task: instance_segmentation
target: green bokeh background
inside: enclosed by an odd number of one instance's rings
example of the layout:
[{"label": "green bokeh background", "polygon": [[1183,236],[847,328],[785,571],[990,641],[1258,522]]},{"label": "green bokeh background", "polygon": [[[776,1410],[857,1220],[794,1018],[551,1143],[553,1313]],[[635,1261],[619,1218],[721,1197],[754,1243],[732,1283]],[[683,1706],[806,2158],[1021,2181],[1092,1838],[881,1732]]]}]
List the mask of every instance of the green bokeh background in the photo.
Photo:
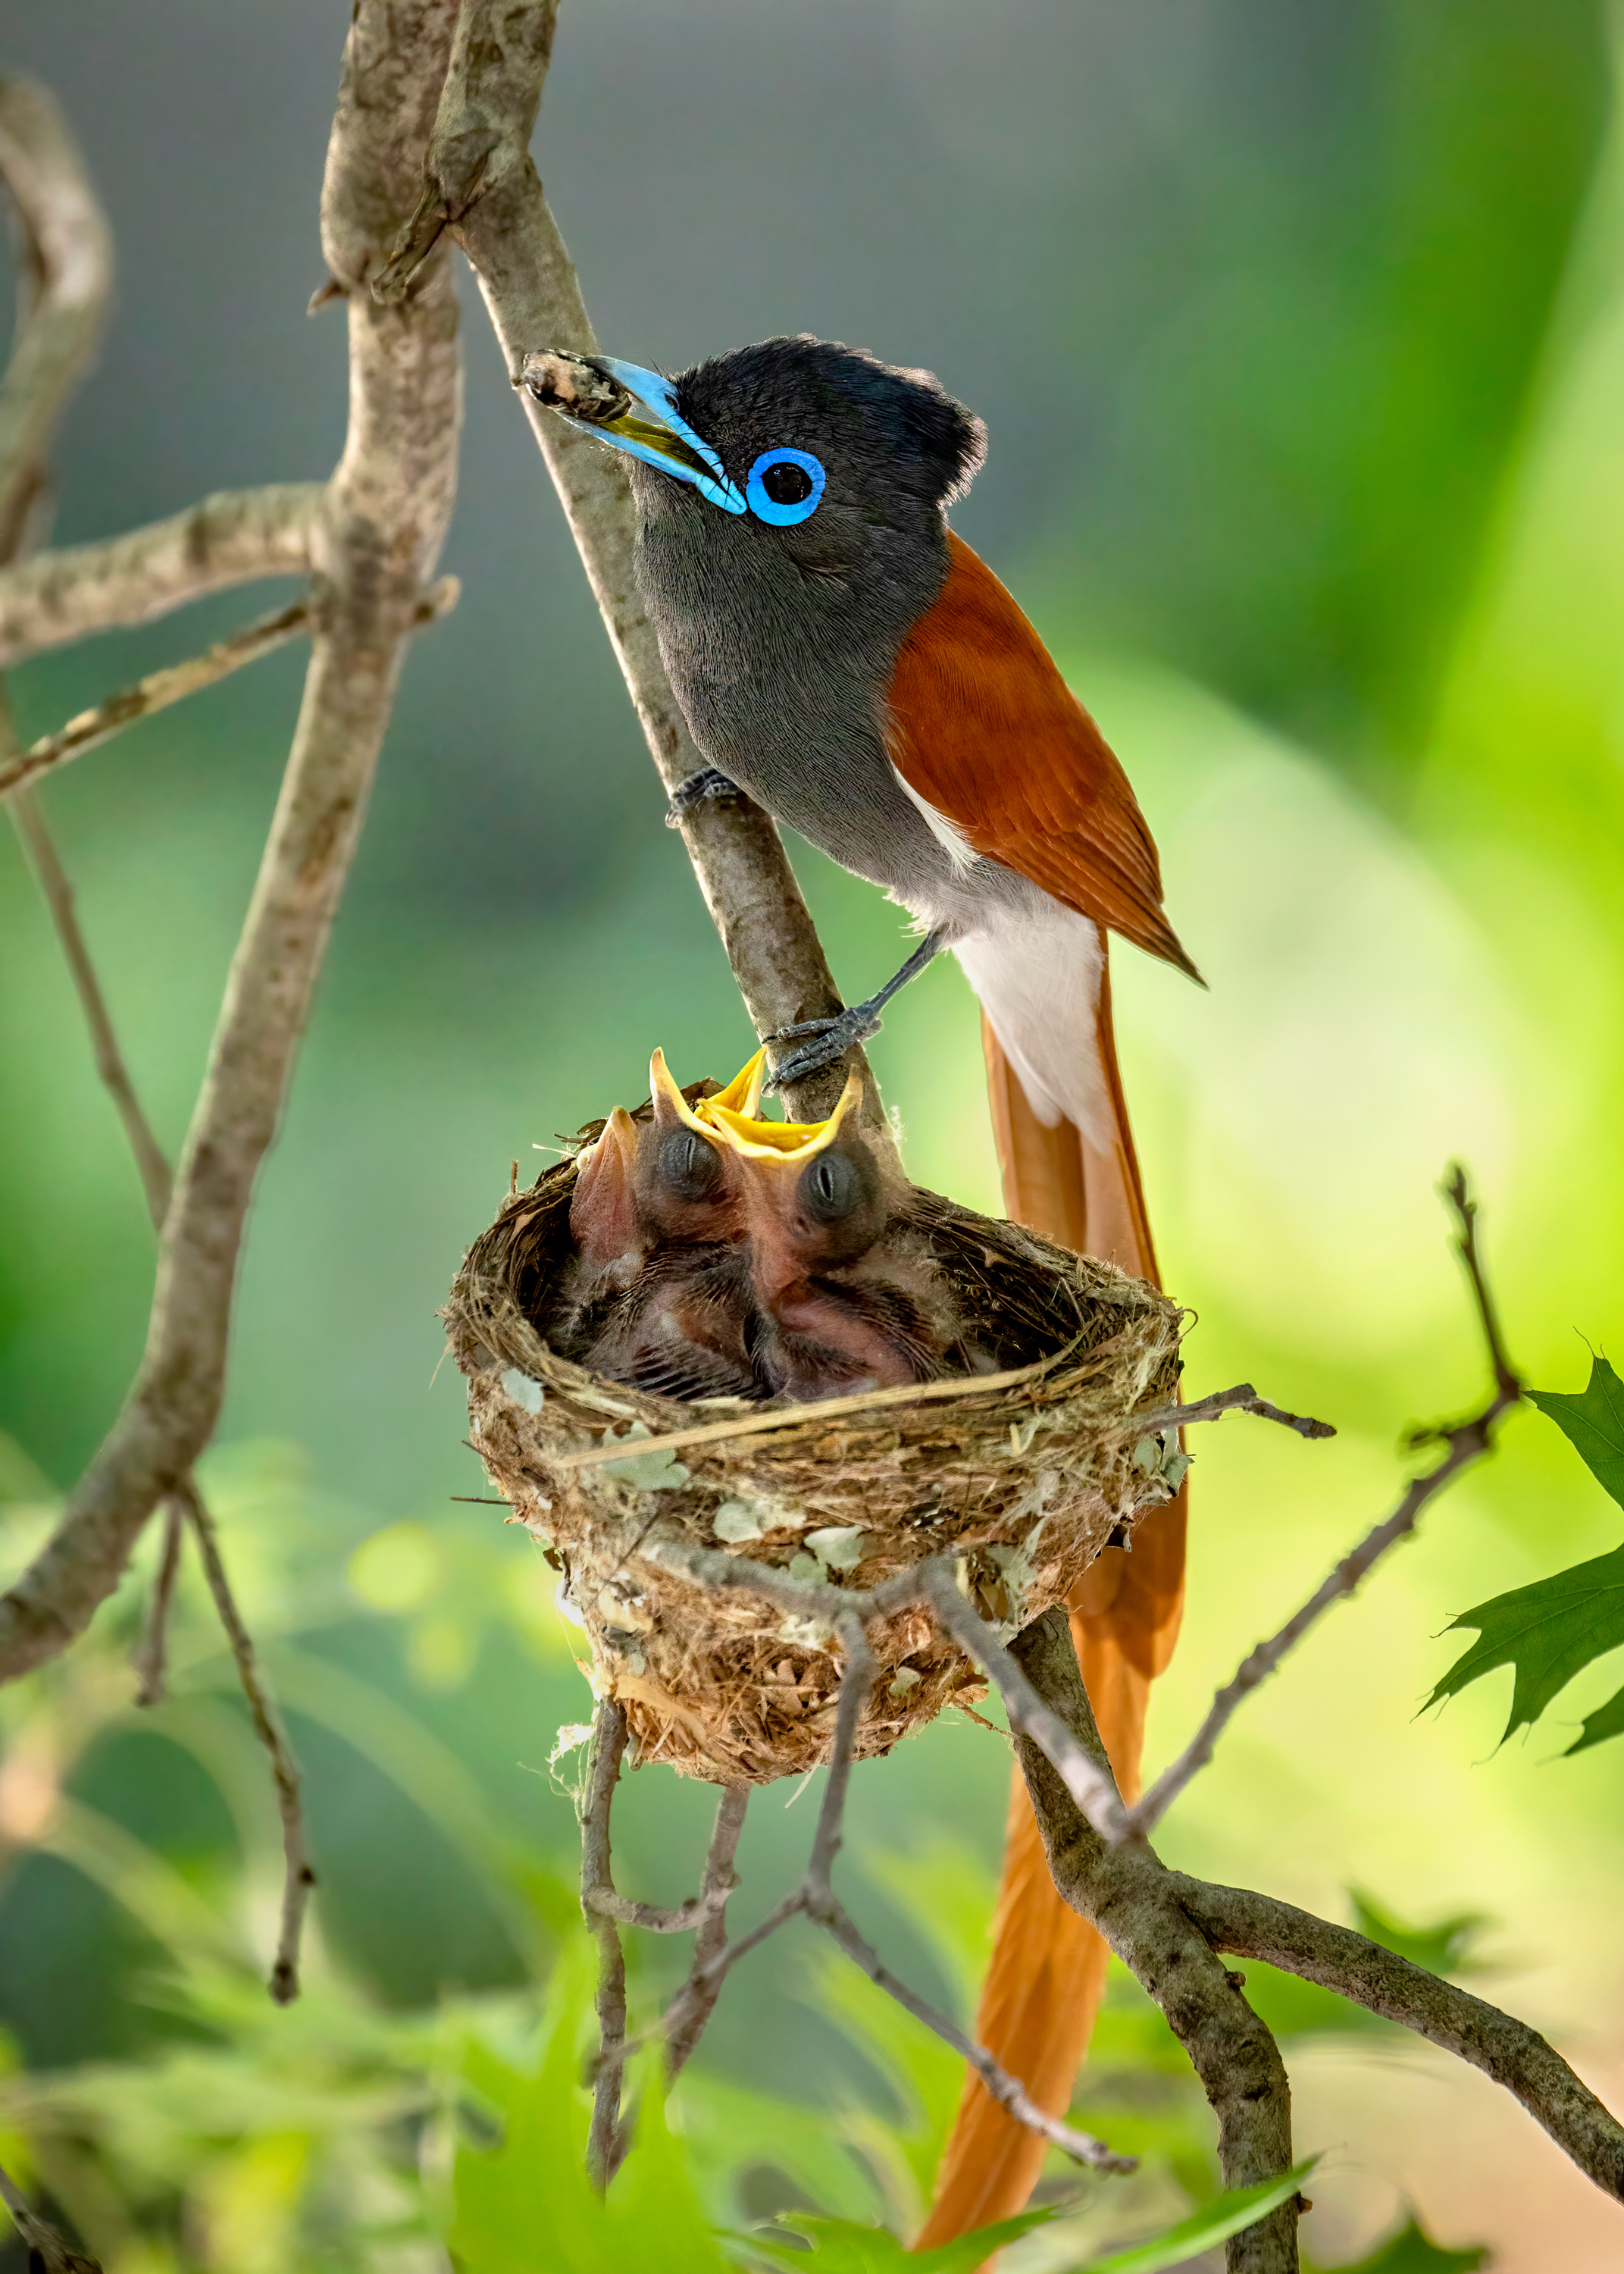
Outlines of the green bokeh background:
[{"label": "green bokeh background", "polygon": [[[1342,1434],[1307,1445],[1231,1419],[1198,1447],[1189,1613],[1149,1751],[1164,1758],[1251,1644],[1395,1496],[1410,1423],[1463,1408],[1485,1374],[1435,1183],[1463,1157],[1485,1200],[1489,1257],[1518,1362],[1553,1389],[1617,1339],[1624,1252],[1624,155],[1613,131],[1612,17],[1590,0],[611,1],[565,11],[537,150],[602,337],[668,368],[749,336],[805,328],[928,365],[988,418],[993,450],[957,524],[1011,584],[1127,764],[1158,839],[1177,927],[1212,983],[1207,994],[1125,950],[1116,962],[1119,1037],[1164,1269],[1199,1314],[1191,1378],[1255,1382]],[[397,2110],[387,2154],[355,2114],[357,2077],[440,2075],[466,2013],[520,2025],[525,1986],[570,1933],[571,1803],[546,1767],[558,1726],[589,1711],[546,1577],[496,1511],[452,1500],[485,1490],[433,1314],[461,1253],[534,1146],[641,1092],[648,1051],[725,1077],[749,1038],[526,430],[467,294],[470,376],[462,497],[444,564],[464,581],[410,663],[283,1133],[268,1163],[244,1259],[230,1391],[207,1482],[305,1766],[320,1882],[305,2018],[261,2009],[231,1969],[270,1946],[268,1810],[207,1624],[188,1610],[177,1700],[139,1718],[119,1654],[139,1610],[138,1572],[77,1660],[4,1700],[0,2014],[34,2082],[7,2105],[75,2110],[34,2142],[46,2177],[118,2273],[442,2265],[413,2217],[415,2116]],[[1548,2029],[1602,2090],[1624,2088],[1624,1750],[1556,1760],[1580,1717],[1618,1685],[1616,1662],[1590,1668],[1530,1738],[1497,1754],[1507,1675],[1418,1721],[1462,1607],[1616,1543],[1617,1515],[1555,1432],[1519,1416],[1502,1451],[1249,1708],[1167,1826],[1171,1862],[1346,1916],[1350,1886],[1410,1916],[1489,1915],[1490,1992]],[[8,58],[48,79],[86,144],[119,238],[121,286],[108,342],[64,435],[57,536],[132,525],[219,485],[321,475],[342,436],[342,320],[307,324],[318,184],[346,11],[312,0],[274,14],[181,1],[25,7]],[[153,1252],[132,1171],[31,879],[0,837],[0,1487],[13,1569],[115,1412],[138,1360]],[[163,1141],[177,1147],[297,700],[300,658],[285,654],[121,739],[51,783],[48,798],[120,1028]],[[1365,2249],[1405,2201],[1496,2266],[1576,2273],[1617,2263],[1624,2225],[1500,2095],[1390,2038],[1309,2022],[1289,2038],[1304,2148],[1325,2150],[1308,2247],[1326,2263]],[[718,2217],[788,2201],[789,2131],[746,2086],[929,2176],[928,2124],[909,2151],[874,2144],[898,2105],[868,2007],[851,2026],[805,1952],[752,1961],[729,1985],[684,2118]],[[1005,1756],[982,1729],[944,1726],[865,1771],[843,1870],[886,1951],[942,1996],[969,1997],[1002,1832]],[[937,967],[891,1015],[873,1056],[921,1181],[996,1207],[974,1006],[955,968]],[[237,595],[18,670],[26,735],[253,612]],[[1212,2185],[1199,2113],[1177,2103],[1138,2196],[1085,2190],[1085,2210],[1005,2262],[1031,2270],[1132,2233]],[[622,1884],[673,1899],[703,1841],[703,1796],[655,1775],[628,1795]],[[899,940],[892,908],[793,848],[838,973],[849,993],[890,970]],[[740,1916],[784,1885],[810,1826],[811,1798],[758,1802]],[[1162,2057],[1126,2004],[1125,2123]],[[184,2049],[217,2062],[189,2102],[176,2081]]]}]

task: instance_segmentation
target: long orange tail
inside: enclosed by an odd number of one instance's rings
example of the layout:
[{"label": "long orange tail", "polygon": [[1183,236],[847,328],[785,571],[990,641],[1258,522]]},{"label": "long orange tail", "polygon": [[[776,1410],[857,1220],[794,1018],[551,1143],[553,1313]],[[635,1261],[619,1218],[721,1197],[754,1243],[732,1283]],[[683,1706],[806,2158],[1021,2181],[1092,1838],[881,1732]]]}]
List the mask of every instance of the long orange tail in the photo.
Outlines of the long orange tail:
[{"label": "long orange tail", "polygon": [[[977,2019],[976,2036],[1049,2112],[1064,2113],[1102,1995],[1108,1953],[1102,1939],[1061,1900],[1051,1879],[1019,1770],[1012,1777],[1004,1867],[995,1919],[993,1949]],[[1107,1142],[1095,1146],[1068,1121],[1047,1129],[1037,1121],[989,1025],[982,1020],[992,1113],[1010,1217],[1070,1247],[1104,1257],[1135,1275],[1160,1284],[1113,1041],[1108,967],[1101,975],[1098,1040],[1115,1125]],[[1180,1496],[1139,1524],[1132,1552],[1106,1549],[1071,1596],[1071,1629],[1100,1729],[1124,1796],[1136,1796],[1149,1683],[1171,1656],[1182,1606],[1186,1497]],[[972,2074],[944,2156],[933,2208],[913,2248],[921,2250],[1019,2211],[1026,2204],[1046,2153],[1046,2142],[1008,2116]]]}]

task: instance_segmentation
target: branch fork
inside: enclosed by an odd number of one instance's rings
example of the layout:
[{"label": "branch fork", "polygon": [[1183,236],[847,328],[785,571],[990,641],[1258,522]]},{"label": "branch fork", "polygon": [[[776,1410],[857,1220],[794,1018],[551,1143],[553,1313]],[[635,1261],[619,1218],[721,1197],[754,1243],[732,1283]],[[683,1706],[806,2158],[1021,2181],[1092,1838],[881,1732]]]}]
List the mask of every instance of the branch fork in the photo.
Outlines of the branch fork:
[{"label": "branch fork", "polygon": [[689,1977],[651,2032],[665,2040],[667,2074],[673,2077],[694,2049],[733,1966],[799,1916],[823,1930],[870,1980],[966,2059],[1000,2105],[1080,2165],[1113,2174],[1134,2171],[1138,2160],[1048,2115],[988,2052],[899,1980],[862,1936],[837,1895],[832,1884],[861,1717],[875,1680],[876,1662],[864,1634],[864,1615],[848,1600],[834,1620],[845,1660],[828,1777],[805,1872],[798,1884],[749,1933],[728,1942],[721,1916],[733,1885],[732,1862],[748,1791],[744,1786],[725,1790],[706,1871],[706,1891],[675,1911],[660,1911],[613,1896],[608,1865],[610,1804],[627,1739],[624,1713],[612,1699],[600,1706],[595,1725],[593,1762],[583,1830],[583,1907],[600,1946],[598,2009],[601,2039],[594,2075],[594,2112],[588,2155],[600,2186],[606,2186],[625,2154],[630,2134],[620,2112],[623,2069],[635,2044],[628,2039],[624,1960],[615,1924],[621,1920],[662,1932],[676,1931],[703,1915]]}]

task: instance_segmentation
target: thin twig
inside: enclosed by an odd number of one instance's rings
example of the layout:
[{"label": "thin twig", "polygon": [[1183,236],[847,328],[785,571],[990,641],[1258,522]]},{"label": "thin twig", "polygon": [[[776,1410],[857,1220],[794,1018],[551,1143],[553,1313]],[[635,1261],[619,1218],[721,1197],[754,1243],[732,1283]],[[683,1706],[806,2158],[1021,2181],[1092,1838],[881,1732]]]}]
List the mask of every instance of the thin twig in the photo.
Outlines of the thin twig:
[{"label": "thin twig", "polygon": [[53,2225],[37,2217],[6,2172],[0,2167],[0,2200],[4,2202],[33,2261],[37,2258],[41,2274],[103,2274],[99,2262],[75,2250]]},{"label": "thin twig", "polygon": [[314,565],[314,539],[322,508],[325,486],[303,482],[213,493],[175,516],[119,536],[36,554],[0,572],[0,666],[112,629],[139,625],[218,591],[265,577],[310,575]]},{"label": "thin twig", "polygon": [[[170,1192],[171,1174],[130,1080],[93,963],[77,922],[72,893],[47,825],[27,791],[15,797],[11,809],[51,909],[90,1029],[98,1072],[117,1107],[138,1164],[154,1225],[161,1230]],[[285,1864],[282,1939],[269,1990],[278,2003],[289,2002],[298,1992],[297,1960],[303,1914],[314,1878],[308,1866],[297,1782],[286,1744],[259,1686],[250,1640],[235,1609],[216,1552],[209,1570],[210,1584],[227,1630],[258,1729],[270,1753],[282,1829]],[[136,1705],[149,1707],[164,1701],[168,1630],[187,1517],[213,1533],[213,1522],[190,1472],[167,1502],[162,1540],[143,1636],[132,1661],[139,1678]],[[10,727],[0,685],[0,749]]]},{"label": "thin twig", "polygon": [[[726,1903],[738,1883],[733,1865],[750,1793],[748,1784],[726,1787],[720,1800],[702,1882],[702,1901],[709,1899],[711,1906],[696,1932],[692,1976],[706,1977],[726,1946]],[[718,1977],[715,1986],[695,1988],[682,2024],[671,2031],[666,2039],[667,2083],[673,2080],[692,2053],[715,2006],[720,1985]]]},{"label": "thin twig", "polygon": [[[25,751],[0,765],[0,798],[15,794],[22,785],[96,747],[129,727],[151,717],[311,632],[320,619],[319,603],[305,598],[234,632],[200,655],[154,672],[38,740]],[[453,608],[460,593],[459,579],[441,578],[421,599],[411,621],[418,629]]]},{"label": "thin twig", "polygon": [[1107,2143],[1051,2116],[1034,2101],[1020,2083],[987,2050],[920,1997],[886,1968],[856,1928],[841,1905],[831,1897],[824,1909],[814,1914],[843,1951],[878,1987],[951,2047],[977,2074],[989,2094],[1016,2121],[1042,2137],[1078,2164],[1111,2174],[1127,2175],[1139,2169],[1139,2158],[1110,2149]]},{"label": "thin twig", "polygon": [[[161,1227],[173,1186],[170,1168],[136,1095],[76,913],[73,892],[45,820],[30,792],[20,788],[11,801],[11,817],[50,912],[90,1034],[96,1072],[114,1103],[132,1151],[154,1227]],[[0,688],[0,774],[12,747],[9,705]]]},{"label": "thin twig", "polygon": [[1419,1433],[1413,1442],[1443,1442],[1447,1451],[1432,1470],[1410,1482],[1395,1511],[1337,1563],[1306,1603],[1269,1639],[1254,1646],[1229,1682],[1217,1691],[1206,1718],[1186,1748],[1124,1816],[1128,1835],[1141,1837],[1154,1826],[1195,1775],[1211,1760],[1219,1738],[1244,1698],[1274,1672],[1291,1650],[1334,1604],[1352,1596],[1376,1562],[1413,1531],[1424,1510],[1461,1472],[1492,1449],[1494,1427],[1506,1412],[1523,1397],[1522,1384],[1505,1356],[1477,1249],[1475,1225],[1477,1203],[1470,1197],[1462,1171],[1456,1165],[1443,1190],[1458,1219],[1458,1249],[1470,1278],[1495,1380],[1495,1395],[1479,1412],[1462,1423]]},{"label": "thin twig", "polygon": [[589,2170],[600,2191],[605,2189],[624,2155],[628,2137],[620,2119],[621,2082],[627,2052],[627,2001],[624,1954],[615,1920],[593,1899],[613,1887],[610,1836],[611,1803],[628,1735],[624,1710],[613,1699],[604,1699],[595,1714],[588,1796],[582,1820],[582,1909],[598,1947],[598,1973],[595,2002],[599,2034],[599,2049],[593,2082],[594,2098],[587,2154]]},{"label": "thin twig", "polygon": [[195,1532],[212,1597],[229,1643],[255,1731],[269,1757],[281,1820],[284,1858],[284,1880],[278,1946],[269,1981],[271,1997],[278,2005],[290,2003],[299,1994],[299,1950],[304,1916],[316,1877],[309,1863],[301,1803],[299,1774],[279,1718],[260,1676],[252,1642],[238,1610],[224,1570],[214,1519],[188,1477],[177,1492]]},{"label": "thin twig", "polygon": [[832,1868],[842,1841],[844,1816],[861,1718],[874,1684],[876,1661],[868,1645],[863,1620],[852,1611],[836,1620],[836,1632],[845,1657],[830,1763],[806,1872],[808,1907],[831,1896]]},{"label": "thin twig", "polygon": [[1522,1398],[1524,1384],[1507,1355],[1477,1246],[1477,1222],[1478,1201],[1470,1193],[1464,1168],[1458,1163],[1452,1164],[1442,1190],[1456,1217],[1456,1249],[1468,1276],[1493,1370],[1496,1385],[1508,1404]]},{"label": "thin twig", "polygon": [[609,1816],[613,1794],[628,1740],[627,1726],[622,1710],[612,1701],[601,1707],[594,1729],[590,1796],[584,1816],[580,1899],[583,1913],[596,1931],[598,1921],[605,1920],[659,1934],[695,1932],[723,1903],[732,1886],[718,1895],[710,1886],[676,1907],[665,1908],[622,1897],[613,1883]]},{"label": "thin twig", "polygon": [[234,632],[200,655],[156,671],[73,718],[0,766],[0,796],[10,794],[52,768],[99,745],[124,727],[153,715],[309,632],[315,614],[309,599],[300,599]]},{"label": "thin twig", "polygon": [[132,1661],[139,1681],[134,1703],[141,1708],[163,1704],[168,1695],[165,1675],[169,1621],[180,1566],[185,1517],[184,1503],[173,1497],[167,1502],[160,1554],[142,1638]]},{"label": "thin twig", "polygon": [[1147,1433],[1220,1419],[1228,1412],[1244,1412],[1285,1427],[1307,1440],[1327,1439],[1337,1434],[1334,1424],[1289,1412],[1263,1399],[1248,1382],[1191,1403],[1151,1409],[1130,1416],[1132,1426]]},{"label": "thin twig", "polygon": [[726,1894],[718,1901],[700,1896],[688,1898],[679,1906],[664,1908],[622,1896],[611,1888],[582,1888],[583,1909],[623,1925],[635,1926],[644,1931],[667,1936],[694,1932],[726,1903]]}]

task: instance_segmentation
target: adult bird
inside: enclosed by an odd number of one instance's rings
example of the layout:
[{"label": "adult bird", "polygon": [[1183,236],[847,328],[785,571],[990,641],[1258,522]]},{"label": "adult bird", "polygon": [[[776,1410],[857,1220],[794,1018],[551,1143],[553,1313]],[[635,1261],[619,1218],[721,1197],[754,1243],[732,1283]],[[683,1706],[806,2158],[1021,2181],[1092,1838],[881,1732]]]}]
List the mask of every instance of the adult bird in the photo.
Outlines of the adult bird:
[{"label": "adult bird", "polygon": [[[750,345],[670,378],[612,358],[537,353],[521,375],[533,395],[628,456],[638,521],[636,573],[673,689],[709,769],[679,791],[675,804],[737,787],[909,910],[923,938],[899,974],[867,1001],[792,1035],[799,1047],[774,1063],[779,1082],[808,1073],[875,1030],[883,1005],[942,948],[955,953],[981,1004],[993,1112],[1010,1214],[1033,1229],[1152,1279],[1157,1271],[1111,1034],[1108,930],[1198,976],[1164,916],[1157,852],[1123,770],[1012,598],[944,519],[985,455],[982,424],[925,372],[898,369],[838,344],[798,336]],[[1049,2110],[1064,2111],[1103,1987],[1105,1946],[1056,1894],[1019,1775],[979,2037]],[[1090,1695],[1120,1783],[1136,1788],[1147,1685],[1170,1653],[1183,1589],[1183,1498],[1139,1526],[1132,1555],[1109,1549],[1079,1586],[1072,1618]],[[936,2243],[1021,2207],[1045,2150],[970,2081],[920,2245]]]}]

